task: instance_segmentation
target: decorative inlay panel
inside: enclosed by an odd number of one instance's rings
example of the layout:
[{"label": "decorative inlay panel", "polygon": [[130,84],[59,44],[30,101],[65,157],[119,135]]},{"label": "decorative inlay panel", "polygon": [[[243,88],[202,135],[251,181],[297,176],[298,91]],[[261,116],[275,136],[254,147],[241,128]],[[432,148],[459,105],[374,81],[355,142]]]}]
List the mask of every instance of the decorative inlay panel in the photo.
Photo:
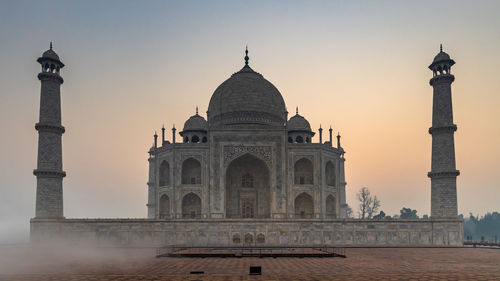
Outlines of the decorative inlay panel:
[{"label": "decorative inlay panel", "polygon": [[272,165],[272,146],[256,146],[234,145],[224,145],[224,164],[226,165],[232,160],[246,153],[250,153],[255,154],[261,157],[266,163],[270,168]]}]

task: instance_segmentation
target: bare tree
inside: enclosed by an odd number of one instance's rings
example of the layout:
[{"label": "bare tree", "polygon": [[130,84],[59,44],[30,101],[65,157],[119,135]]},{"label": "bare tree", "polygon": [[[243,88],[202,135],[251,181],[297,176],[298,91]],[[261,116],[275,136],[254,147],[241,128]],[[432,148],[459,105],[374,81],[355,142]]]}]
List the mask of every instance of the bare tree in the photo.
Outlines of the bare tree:
[{"label": "bare tree", "polygon": [[371,219],[373,216],[378,210],[380,206],[380,200],[375,196],[373,197],[367,187],[362,187],[364,188],[360,189],[357,195],[357,198],[359,202],[358,217],[362,219],[369,218]]},{"label": "bare tree", "polygon": [[359,190],[357,196],[359,203],[358,217],[364,220],[367,216],[368,211],[369,207],[371,204],[371,197],[370,192],[367,187],[364,187]]},{"label": "bare tree", "polygon": [[373,217],[377,212],[380,206],[380,200],[376,197],[378,196],[374,196],[370,205],[367,212],[368,214],[368,218],[373,218]]}]

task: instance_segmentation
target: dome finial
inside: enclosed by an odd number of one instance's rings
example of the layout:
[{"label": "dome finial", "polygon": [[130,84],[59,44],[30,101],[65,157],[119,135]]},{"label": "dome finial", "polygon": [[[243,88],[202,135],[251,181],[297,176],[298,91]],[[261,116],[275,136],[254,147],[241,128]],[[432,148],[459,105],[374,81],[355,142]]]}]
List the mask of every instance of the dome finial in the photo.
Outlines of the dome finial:
[{"label": "dome finial", "polygon": [[196,106],[196,115],[198,115],[198,106]]},{"label": "dome finial", "polygon": [[296,108],[296,113],[298,116],[298,105]]},{"label": "dome finial", "polygon": [[51,40],[50,42],[50,50],[52,50],[53,46],[51,45],[53,45]]},{"label": "dome finial", "polygon": [[245,58],[245,66],[248,66],[249,57],[248,56],[248,46],[246,45],[245,55],[244,60]]},{"label": "dome finial", "polygon": [[442,44],[440,44],[440,52],[444,51],[442,49]]}]

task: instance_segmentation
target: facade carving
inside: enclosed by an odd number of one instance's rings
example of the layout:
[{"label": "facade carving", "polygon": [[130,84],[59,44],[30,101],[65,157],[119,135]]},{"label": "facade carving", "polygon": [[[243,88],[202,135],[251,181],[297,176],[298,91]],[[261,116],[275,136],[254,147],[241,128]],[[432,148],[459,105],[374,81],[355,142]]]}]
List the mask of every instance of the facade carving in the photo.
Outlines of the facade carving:
[{"label": "facade carving", "polygon": [[226,164],[232,160],[246,153],[254,154],[259,156],[267,163],[269,167],[272,166],[272,146],[258,146],[236,145],[224,145],[224,163]]}]

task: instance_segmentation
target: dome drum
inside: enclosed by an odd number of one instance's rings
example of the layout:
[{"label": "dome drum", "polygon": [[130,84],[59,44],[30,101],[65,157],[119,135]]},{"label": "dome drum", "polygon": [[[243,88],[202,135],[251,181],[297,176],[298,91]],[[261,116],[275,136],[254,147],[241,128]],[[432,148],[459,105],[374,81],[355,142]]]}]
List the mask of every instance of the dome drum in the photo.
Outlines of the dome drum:
[{"label": "dome drum", "polygon": [[283,126],[285,118],[281,118],[273,114],[265,112],[253,111],[234,111],[232,112],[226,112],[213,117],[209,117],[210,126],[233,125],[247,124],[250,125],[252,124],[257,125],[268,125]]}]

